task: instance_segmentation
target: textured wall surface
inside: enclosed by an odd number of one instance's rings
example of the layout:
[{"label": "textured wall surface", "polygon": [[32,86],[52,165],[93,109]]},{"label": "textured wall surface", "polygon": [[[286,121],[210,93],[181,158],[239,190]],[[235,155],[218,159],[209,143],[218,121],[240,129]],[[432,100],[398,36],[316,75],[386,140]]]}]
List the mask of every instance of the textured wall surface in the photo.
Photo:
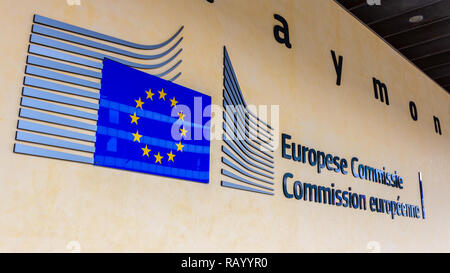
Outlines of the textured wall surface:
[{"label": "textured wall surface", "polygon": [[[107,251],[168,252],[249,251],[258,252],[369,251],[368,242],[376,241],[382,251],[450,251],[450,180],[450,96],[331,0],[245,0],[219,0],[212,4],[202,0],[81,0],[81,5],[69,5],[63,0],[1,0],[0,65],[0,175],[0,251],[48,251],[67,252],[75,244],[84,252]],[[220,171],[221,141],[211,142],[211,184],[205,185],[142,174],[56,160],[14,154],[13,150],[23,78],[33,14],[38,14],[139,43],[148,44],[162,41],[184,24],[181,75],[177,83],[210,95],[214,104],[222,105],[222,75],[223,45],[227,47],[248,104],[280,105],[280,131],[292,135],[293,141],[349,159],[356,155],[363,164],[397,171],[404,178],[405,189],[399,190],[326,171],[318,175],[315,168],[283,159],[279,147],[275,152],[275,196],[270,197],[222,188]],[[340,188],[352,187],[353,191],[392,200],[420,205],[417,172],[423,173],[427,220],[399,217],[394,220],[385,215],[286,199],[283,195],[280,179],[286,170],[305,182],[328,186],[333,182]],[[274,12],[282,15],[289,23],[292,50],[275,41],[273,36]],[[373,99],[372,76],[382,80],[389,87],[390,107]],[[338,88],[330,49],[344,56],[343,83]],[[420,119],[414,123],[409,114],[409,101],[416,102]],[[440,118],[443,136],[434,133],[433,114]]]}]

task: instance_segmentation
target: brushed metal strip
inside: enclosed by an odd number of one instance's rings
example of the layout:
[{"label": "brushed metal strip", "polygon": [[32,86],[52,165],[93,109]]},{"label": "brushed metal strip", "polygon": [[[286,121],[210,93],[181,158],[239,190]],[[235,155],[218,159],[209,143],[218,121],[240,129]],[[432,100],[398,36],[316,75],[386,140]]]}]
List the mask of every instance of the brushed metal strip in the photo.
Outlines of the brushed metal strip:
[{"label": "brushed metal strip", "polygon": [[[224,71],[224,87],[228,92],[230,89],[230,98],[232,98],[233,104],[237,106],[238,105],[242,106],[242,107],[245,111],[246,112],[242,114],[246,117],[244,119],[247,124],[252,123],[256,126],[258,127],[258,123],[251,119],[247,112],[248,112],[246,108],[247,106],[241,101],[239,100],[242,100],[242,97],[236,94],[237,92],[235,88],[226,88],[233,85],[231,82],[231,77],[227,74],[229,73],[225,66]],[[268,130],[266,132],[270,133]],[[267,129],[262,128],[265,130]]]},{"label": "brushed metal strip", "polygon": [[[243,97],[241,89],[238,82],[236,74],[233,67],[231,63],[231,60],[227,51],[226,47],[224,47],[224,65],[229,68],[232,74],[232,79],[236,84],[237,90],[242,99],[244,106],[247,106]],[[272,129],[272,127],[268,124],[261,120],[255,115],[250,111],[248,111],[250,114],[260,122],[266,126],[270,129]]]},{"label": "brushed metal strip", "polygon": [[66,61],[72,63],[86,66],[94,68],[101,69],[103,68],[103,64],[100,62],[92,61],[87,59],[72,55],[62,52],[54,50],[48,48],[33,44],[31,44],[30,43],[28,52],[34,54],[60,60]]},{"label": "brushed metal strip", "polygon": [[85,90],[57,83],[52,82],[42,79],[25,76],[24,83],[24,85],[32,86],[59,92],[76,95],[89,98],[98,99],[100,98],[100,94],[98,93]]},{"label": "brushed metal strip", "polygon": [[422,172],[420,172],[418,173],[419,179],[419,184],[420,194],[421,202],[422,214],[422,218],[425,219],[425,215],[424,198],[423,190],[422,179]]},{"label": "brushed metal strip", "polygon": [[[262,154],[263,155],[257,154],[257,155],[262,158],[272,163],[273,156],[270,154],[262,150],[258,147],[257,147],[249,141],[249,138],[240,130],[242,130],[239,125],[238,123],[234,123],[235,126],[232,126],[231,116],[228,111],[224,111],[223,114],[224,121],[232,128],[234,127],[236,128],[238,133],[240,133],[240,138],[248,145],[252,147],[254,151],[258,151],[257,152]],[[263,157],[265,156],[269,157],[267,158]]]},{"label": "brushed metal strip", "polygon": [[[228,93],[230,100],[230,105],[236,105],[241,107],[238,107],[242,110],[242,114],[245,118],[244,119],[247,125],[253,125],[260,129],[260,130],[255,129],[255,131],[259,132],[260,133],[267,138],[271,139],[272,141],[273,134],[270,130],[259,124],[257,120],[256,122],[249,113],[250,113],[247,108],[237,101],[236,97],[235,92],[231,86],[230,88],[230,84],[227,77],[225,77],[224,82],[224,94]],[[267,133],[268,135],[265,134]]]},{"label": "brushed metal strip", "polygon": [[101,83],[94,82],[67,75],[41,68],[40,67],[27,65],[26,68],[25,73],[31,75],[38,76],[50,79],[69,83],[82,86],[93,88],[99,90],[101,87]]},{"label": "brushed metal strip", "polygon": [[273,165],[269,164],[254,157],[253,156],[251,153],[246,152],[246,150],[240,140],[233,140],[228,131],[225,131],[225,133],[223,136],[223,140],[230,146],[232,146],[237,145],[237,146],[241,152],[243,154],[247,157],[248,157],[250,161],[254,161],[266,166],[272,169],[274,168]]},{"label": "brushed metal strip", "polygon": [[[238,126],[242,129],[243,133],[246,137],[250,138],[249,133],[249,128],[248,123],[244,123],[244,122],[240,116],[240,110],[232,111],[234,109],[231,107],[226,107],[229,105],[235,106],[232,104],[230,104],[229,99],[225,91],[224,95],[224,98],[223,105],[226,112],[227,112],[230,117],[235,117],[237,118],[232,120],[236,120],[236,126]],[[232,115],[235,111],[236,115]],[[253,134],[252,135],[253,137],[257,137]]]},{"label": "brushed metal strip", "polygon": [[271,195],[274,195],[274,193],[264,191],[257,189],[252,188],[241,185],[240,185],[225,181],[221,181],[221,186],[230,188],[235,189],[241,190],[248,191],[256,193]]},{"label": "brushed metal strip", "polygon": [[168,44],[178,36],[184,28],[183,26],[171,37],[167,40],[159,44],[151,45],[145,45],[134,43],[107,35],[76,26],[56,20],[39,15],[34,15],[34,22],[37,23],[49,26],[68,31],[79,34],[98,39],[130,47],[138,49],[149,50],[158,49]]},{"label": "brushed metal strip", "polygon": [[254,118],[259,122],[264,125],[271,130],[274,130],[270,125],[263,121],[264,120],[259,119],[259,117],[252,112],[250,111],[247,112],[251,115],[249,116],[253,116],[253,118]]},{"label": "brushed metal strip", "polygon": [[70,42],[85,46],[102,50],[121,55],[128,57],[133,58],[144,60],[153,60],[161,58],[172,52],[181,42],[184,38],[182,37],[171,47],[165,51],[159,54],[153,55],[147,55],[139,54],[97,42],[77,36],[39,25],[32,25],[32,32],[42,35]]},{"label": "brushed metal strip", "polygon": [[97,130],[97,126],[95,125],[90,124],[78,121],[49,114],[29,109],[24,108],[20,108],[19,115],[19,117],[27,118],[35,120],[47,122],[60,125],[63,125],[75,128],[83,129],[96,132]]},{"label": "brushed metal strip", "polygon": [[258,187],[273,191],[273,188],[268,187],[263,185],[261,185],[257,183],[255,183],[244,178],[238,176],[225,169],[222,169],[221,171],[222,175],[224,175],[234,179],[241,182]]},{"label": "brushed metal strip", "polygon": [[[245,153],[241,147],[237,148],[236,147],[233,143],[233,141],[229,140],[227,136],[224,133],[223,137],[223,141],[236,153],[241,157],[244,161],[253,166],[269,173],[274,174],[274,172],[270,170],[260,166],[254,163],[254,162],[258,162],[260,164],[265,165],[265,166],[273,169],[274,167],[271,165],[261,161],[258,159],[252,156],[251,154]],[[236,141],[235,144],[238,146],[242,145],[240,143]]]},{"label": "brushed metal strip", "polygon": [[[241,144],[238,146],[245,148],[246,151],[274,165],[274,161],[269,158],[266,158],[263,154],[257,153],[255,148],[251,148],[247,146],[248,143],[240,135],[234,136],[233,135],[229,128],[234,128],[229,124],[227,119],[225,119],[223,124],[223,128],[227,135],[229,135],[233,142]],[[237,129],[236,132],[240,132]],[[245,150],[244,153],[246,153]]]},{"label": "brushed metal strip", "polygon": [[[257,129],[247,122],[244,122],[242,116],[242,110],[240,106],[238,106],[233,108],[237,109],[236,113],[238,114],[237,121],[241,127],[247,137],[258,145],[259,145],[272,152],[274,151],[273,149],[273,145],[269,142],[265,140],[260,138],[258,134]],[[225,88],[224,91],[224,105],[223,105],[226,110],[226,111],[231,110],[231,107],[227,107],[227,105],[226,104],[234,106],[234,105],[230,103],[228,93]],[[259,139],[261,141],[259,141],[255,139]],[[248,136],[250,135],[254,137],[252,137]],[[263,132],[259,132],[260,134]],[[259,142],[262,141],[263,143]]]},{"label": "brushed metal strip", "polygon": [[241,167],[254,174],[262,176],[273,180],[274,178],[274,177],[263,173],[251,168],[247,165],[242,162],[242,161],[229,150],[224,146],[222,146],[222,151],[228,156],[236,163],[240,165]]},{"label": "brushed metal strip", "polygon": [[95,152],[95,146],[90,146],[86,145],[58,139],[45,136],[22,131],[17,131],[16,136],[16,140],[28,142],[45,145],[74,150],[93,153]]},{"label": "brushed metal strip", "polygon": [[101,60],[107,58],[131,67],[145,69],[154,69],[162,67],[170,62],[174,59],[181,53],[183,49],[179,49],[174,55],[165,61],[161,63],[150,65],[141,64],[106,55],[101,53],[81,48],[77,46],[72,45],[54,40],[41,36],[35,35],[37,34],[32,34],[31,37],[30,42],[69,52],[78,54],[90,57]]},{"label": "brushed metal strip", "polygon": [[35,56],[31,55],[27,55],[27,63],[30,64],[34,65],[53,69],[66,72],[77,74],[81,75],[95,78],[100,79],[102,78],[102,73],[70,65],[55,61],[48,59],[42,58]]},{"label": "brushed metal strip", "polygon": [[[275,152],[273,150],[262,143],[250,137],[249,136],[246,132],[244,134],[244,130],[241,125],[238,118],[236,121],[229,125],[234,125],[240,132],[243,140],[251,146],[260,152],[271,158],[274,158],[270,154],[266,152],[262,149],[253,145],[252,142],[271,152]],[[224,112],[223,110],[223,117],[226,121],[227,117],[227,116],[231,119],[233,117],[229,112],[227,108]],[[232,122],[230,119],[230,124]]]},{"label": "brushed metal strip", "polygon": [[175,81],[182,73],[180,71],[179,73],[169,80],[171,82]]},{"label": "brushed metal strip", "polygon": [[[243,105],[237,103],[236,99],[235,99],[232,91],[229,91],[229,84],[226,79],[224,82],[224,88],[223,93],[224,97],[228,98],[227,104],[234,106],[236,108],[240,111],[242,118],[242,120],[256,132],[256,134],[260,134],[267,138],[271,141],[274,140],[270,137],[274,135],[269,131],[261,126],[250,118],[247,112],[249,112],[245,109]],[[266,142],[269,143],[268,141],[261,139],[261,140]],[[266,133],[270,135],[266,135],[266,134]],[[260,130],[257,129],[259,128]]]},{"label": "brushed metal strip", "polygon": [[64,160],[78,162],[80,163],[93,164],[93,158],[89,157],[81,156],[63,152],[55,151],[47,149],[16,143],[14,146],[14,152],[16,153],[44,157]]},{"label": "brushed metal strip", "polygon": [[[229,69],[226,64],[225,66],[224,71],[224,86],[228,85],[229,88],[238,103],[239,104],[244,106],[243,108],[248,115],[251,122],[273,136],[272,131],[271,133],[272,128],[263,122],[261,120],[261,124],[264,126],[259,125],[259,119],[257,116],[247,109],[247,105],[240,90],[236,86],[234,82],[237,82],[237,80],[227,74],[229,73]],[[267,129],[265,128],[263,127],[267,127]]]},{"label": "brushed metal strip", "polygon": [[68,130],[53,127],[25,120],[19,120],[18,123],[17,128],[19,129],[36,132],[41,133],[58,136],[81,140],[95,143],[96,139],[96,136],[89,135]]},{"label": "brushed metal strip", "polygon": [[274,183],[261,178],[255,176],[243,170],[224,157],[222,157],[222,163],[223,163],[229,167],[242,174],[250,178],[266,183],[273,185],[274,185]]},{"label": "brushed metal strip", "polygon": [[[274,168],[273,165],[273,161],[269,159],[263,157],[253,152],[247,152],[248,148],[244,147],[245,143],[242,143],[242,141],[231,136],[228,129],[228,126],[224,126],[224,131],[223,138],[224,142],[229,143],[229,147],[231,145],[237,145],[237,146],[242,154],[246,156],[250,161],[253,161],[263,165],[272,169]],[[256,158],[251,154],[254,154],[259,158]],[[260,158],[265,160],[266,161],[259,160],[261,159],[257,159]]]},{"label": "brushed metal strip", "polygon": [[177,63],[167,70],[159,74],[155,74],[154,76],[158,77],[162,77],[168,74],[178,67],[182,62],[182,60],[179,60]]},{"label": "brushed metal strip", "polygon": [[37,98],[66,104],[71,105],[82,107],[90,109],[97,110],[99,109],[99,104],[97,103],[93,103],[82,100],[77,99],[64,96],[48,92],[39,90],[32,88],[28,87],[24,87],[23,90],[23,95],[25,96]]},{"label": "brushed metal strip", "polygon": [[[234,86],[234,90],[236,90],[236,95],[240,103],[241,104],[245,107],[247,107],[247,105],[241,91],[239,84],[237,80],[237,77],[234,72],[231,62],[227,56],[228,55],[224,55],[224,77],[229,79],[233,86]],[[226,49],[225,52],[226,54]]]},{"label": "brushed metal strip", "polygon": [[98,115],[78,110],[73,109],[66,107],[57,105],[43,101],[30,98],[26,97],[22,97],[21,101],[21,105],[24,106],[42,110],[58,113],[76,117],[83,118],[96,121],[97,119],[98,121]]},{"label": "brushed metal strip", "polygon": [[[251,146],[252,149],[253,147],[253,151],[258,151],[256,152],[263,154],[259,156],[265,159],[269,160],[262,155],[264,155],[270,158],[274,158],[267,154],[258,147],[254,146],[249,140],[248,142],[248,137],[242,130],[241,126],[236,122],[232,122],[232,116],[227,112],[229,111],[224,111],[223,114],[224,125],[227,123],[229,127],[235,129],[233,130],[235,138],[244,142],[247,144],[246,146],[250,151],[251,149],[247,147],[247,145]],[[231,134],[230,137],[232,136]]]},{"label": "brushed metal strip", "polygon": [[246,131],[250,131],[249,128],[255,129],[253,125],[248,122],[248,118],[242,110],[242,105],[238,104],[235,103],[234,100],[227,89],[225,87],[223,90],[223,99],[224,97],[223,105],[225,109],[227,109],[231,107],[236,109],[236,113],[241,116],[239,118],[243,126],[246,130]]}]

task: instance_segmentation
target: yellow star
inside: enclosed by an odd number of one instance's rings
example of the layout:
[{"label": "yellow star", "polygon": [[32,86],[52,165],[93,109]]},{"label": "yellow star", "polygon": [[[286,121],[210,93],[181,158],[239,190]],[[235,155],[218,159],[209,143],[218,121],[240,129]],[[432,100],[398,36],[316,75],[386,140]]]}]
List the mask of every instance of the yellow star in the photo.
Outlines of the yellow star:
[{"label": "yellow star", "polygon": [[138,124],[138,122],[137,122],[140,118],[136,116],[136,113],[133,114],[135,115],[131,115],[130,114],[131,120],[132,118],[131,123],[136,123],[137,126]]},{"label": "yellow star", "polygon": [[183,112],[179,112],[181,113],[178,113],[179,119],[183,120],[184,121],[185,114],[184,116]]},{"label": "yellow star", "polygon": [[186,138],[186,132],[187,134],[188,130],[185,130],[184,127],[180,129],[181,135],[181,136],[185,136]]},{"label": "yellow star", "polygon": [[153,95],[155,94],[151,92],[151,89],[147,90],[149,91],[145,91],[147,94],[147,98],[145,99],[149,99],[153,100]]},{"label": "yellow star", "polygon": [[171,102],[171,107],[176,107],[176,104],[179,102],[175,100],[175,97],[172,97],[174,98],[170,100]]},{"label": "yellow star", "polygon": [[181,144],[181,140],[177,145],[176,143],[177,149],[177,153],[179,151],[183,152],[183,147],[185,146]]},{"label": "yellow star", "polygon": [[168,152],[167,154],[169,158],[168,161],[170,161],[174,162],[174,158],[175,156],[172,152],[171,150],[169,154]]},{"label": "yellow star", "polygon": [[142,149],[144,153],[143,152],[143,156],[145,156],[149,157],[149,152],[152,150],[147,148],[149,147],[146,145],[145,148],[140,148]]},{"label": "yellow star", "polygon": [[156,159],[155,163],[159,163],[158,162],[161,164],[162,164],[161,161],[161,159],[164,157],[160,156],[160,155],[159,151],[157,155],[154,155]]},{"label": "yellow star", "polygon": [[140,139],[142,136],[141,134],[140,136],[137,130],[136,134],[132,134],[134,133],[131,134],[135,137],[134,138],[133,142],[138,141],[140,144]]},{"label": "yellow star", "polygon": [[165,100],[165,96],[167,95],[164,91],[164,89],[160,90],[162,91],[158,91],[158,92],[160,95],[159,99],[161,99]]},{"label": "yellow star", "polygon": [[144,102],[142,102],[140,97],[139,96],[139,100],[135,100],[136,104],[137,102],[136,108],[141,108],[142,110],[142,104],[143,106]]}]

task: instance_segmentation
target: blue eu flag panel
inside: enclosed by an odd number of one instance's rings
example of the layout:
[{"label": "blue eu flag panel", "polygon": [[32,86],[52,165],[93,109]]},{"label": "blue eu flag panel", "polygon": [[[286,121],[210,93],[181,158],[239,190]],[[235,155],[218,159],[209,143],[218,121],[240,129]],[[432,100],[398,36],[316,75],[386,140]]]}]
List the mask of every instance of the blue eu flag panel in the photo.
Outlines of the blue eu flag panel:
[{"label": "blue eu flag panel", "polygon": [[108,59],[104,59],[103,64],[95,148],[94,161],[95,165],[145,173],[205,183],[209,183],[210,149],[210,137],[211,97]]}]

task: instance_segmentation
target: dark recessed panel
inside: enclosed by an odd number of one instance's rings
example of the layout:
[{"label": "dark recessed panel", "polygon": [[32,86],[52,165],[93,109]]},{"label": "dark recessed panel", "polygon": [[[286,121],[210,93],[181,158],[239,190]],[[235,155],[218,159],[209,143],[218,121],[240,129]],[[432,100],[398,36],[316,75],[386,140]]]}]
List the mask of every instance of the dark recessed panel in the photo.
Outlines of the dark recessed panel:
[{"label": "dark recessed panel", "polygon": [[424,56],[428,56],[431,53],[444,51],[450,48],[450,36],[446,35],[448,36],[440,38],[439,37],[434,40],[417,45],[413,47],[410,47],[399,51],[403,54],[408,58],[413,61],[418,58],[420,58]]},{"label": "dark recessed panel", "polygon": [[365,0],[340,0],[342,1],[337,1],[347,9],[352,9],[358,7],[360,5],[365,4],[368,2]]},{"label": "dark recessed panel", "polygon": [[442,86],[446,86],[450,85],[450,76],[445,77],[441,78],[440,78],[435,81]]},{"label": "dark recessed panel", "polygon": [[[351,13],[358,18],[393,47],[425,73],[439,84],[450,94],[450,0],[369,0],[371,1],[335,0],[342,5]],[[378,1],[381,5],[375,5]]]},{"label": "dark recessed panel", "polygon": [[434,79],[440,78],[445,76],[450,75],[450,63],[446,63],[448,64],[441,65],[431,69],[425,71],[425,73],[429,76]]},{"label": "dark recessed panel", "polygon": [[[441,1],[423,8],[408,12],[402,15],[378,22],[370,25],[370,27],[382,37],[403,31],[416,26],[429,23],[444,17],[450,16],[450,1],[446,0],[445,1]],[[416,23],[410,23],[409,20],[412,16],[420,15],[423,16],[423,21]]]},{"label": "dark recessed panel", "polygon": [[[381,0],[381,5],[370,5],[366,4],[352,10],[351,9],[352,13],[362,20],[364,23],[369,24],[374,23],[380,20],[386,19],[416,8],[422,7],[425,5],[434,3],[438,0]],[[345,2],[344,0],[340,2]]]},{"label": "dark recessed panel", "polygon": [[450,34],[450,16],[442,19],[428,24],[424,24],[420,26],[411,29],[411,30],[400,33],[396,35],[390,36],[385,38],[390,44],[399,49],[403,49],[407,47],[413,46],[424,41],[430,40],[439,37]]},{"label": "dark recessed panel", "polygon": [[450,62],[450,48],[448,51],[440,53],[434,53],[430,52],[430,56],[414,60],[413,63],[414,63],[420,68],[424,70],[427,69]]}]

